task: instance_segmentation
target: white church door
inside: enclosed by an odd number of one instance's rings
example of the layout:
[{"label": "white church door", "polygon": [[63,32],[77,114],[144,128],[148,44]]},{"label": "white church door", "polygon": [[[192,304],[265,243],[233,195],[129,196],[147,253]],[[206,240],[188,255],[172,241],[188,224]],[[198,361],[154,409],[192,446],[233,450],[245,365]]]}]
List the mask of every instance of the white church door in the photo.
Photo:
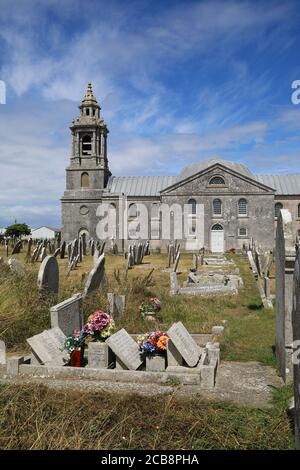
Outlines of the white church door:
[{"label": "white church door", "polygon": [[223,253],[224,251],[224,230],[221,224],[214,224],[211,230],[211,251],[214,253]]}]

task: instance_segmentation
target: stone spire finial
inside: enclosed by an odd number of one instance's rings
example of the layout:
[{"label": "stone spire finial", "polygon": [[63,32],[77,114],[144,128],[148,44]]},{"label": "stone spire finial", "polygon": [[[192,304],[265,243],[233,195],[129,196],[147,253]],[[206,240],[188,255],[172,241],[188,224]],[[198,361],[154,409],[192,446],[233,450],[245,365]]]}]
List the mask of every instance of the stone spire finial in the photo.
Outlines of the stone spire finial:
[{"label": "stone spire finial", "polygon": [[97,101],[97,100],[93,92],[92,85],[92,83],[88,83],[87,90],[84,97],[82,101],[82,104],[98,104]]}]

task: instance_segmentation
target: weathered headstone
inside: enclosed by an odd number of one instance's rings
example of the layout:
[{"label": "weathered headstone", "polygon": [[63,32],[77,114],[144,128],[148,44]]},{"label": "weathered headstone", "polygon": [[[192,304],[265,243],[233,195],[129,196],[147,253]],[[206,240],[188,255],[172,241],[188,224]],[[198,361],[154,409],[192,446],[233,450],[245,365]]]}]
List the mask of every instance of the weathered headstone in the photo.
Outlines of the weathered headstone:
[{"label": "weathered headstone", "polygon": [[4,258],[0,256],[0,267],[4,262]]},{"label": "weathered headstone", "polygon": [[43,247],[41,251],[40,258],[40,262],[44,262],[43,261],[46,257],[47,256],[47,252],[46,247]]},{"label": "weathered headstone", "polygon": [[4,342],[5,341],[0,340],[0,364],[6,364],[6,346]]},{"label": "weathered headstone", "polygon": [[124,328],[115,333],[105,341],[112,350],[116,356],[117,361],[119,366],[126,369],[133,370],[137,369],[142,365],[143,361],[140,353],[138,344],[134,341]]},{"label": "weathered headstone", "polygon": [[60,247],[60,259],[64,259],[65,255],[66,247],[66,243],[64,240]]},{"label": "weathered headstone", "polygon": [[23,266],[21,262],[14,258],[10,258],[8,261],[8,264],[12,272],[14,272],[19,275],[21,276],[25,274],[25,271]]},{"label": "weathered headstone", "polygon": [[180,258],[180,252],[178,251],[177,255],[175,260],[174,267],[173,271],[176,272],[177,272],[179,262]]},{"label": "weathered headstone", "polygon": [[40,363],[47,365],[65,365],[69,360],[69,354],[63,350],[64,342],[66,337],[60,329],[57,327],[49,330],[45,330],[41,333],[27,339],[27,341],[31,348],[34,356]]},{"label": "weathered headstone", "polygon": [[187,365],[191,367],[196,366],[199,360],[200,356],[200,352],[199,347],[195,341],[189,333],[181,322],[178,322],[173,324],[167,332],[173,344],[183,358]]},{"label": "weathered headstone", "polygon": [[107,295],[109,306],[110,314],[112,315],[114,319],[118,319],[122,317],[124,313],[126,299],[126,295],[117,295],[113,293],[108,293]]},{"label": "weathered headstone", "polygon": [[100,342],[90,342],[88,346],[88,368],[94,368],[99,369],[112,367],[114,362],[114,358],[113,354],[111,350],[106,343]]},{"label": "weathered headstone", "polygon": [[85,296],[91,292],[99,288],[104,277],[105,269],[105,256],[103,253],[98,259],[96,264],[95,266],[90,272],[87,279],[84,290],[84,296]]},{"label": "weathered headstone", "polygon": [[170,273],[170,295],[176,295],[179,291],[180,290],[177,278],[177,274],[174,271]]},{"label": "weathered headstone", "polygon": [[41,293],[46,294],[57,294],[59,289],[59,270],[57,261],[55,257],[48,255],[43,261],[40,267],[38,275],[38,287]]},{"label": "weathered headstone", "polygon": [[293,301],[292,316],[293,338],[293,355],[294,385],[294,406],[295,428],[295,434],[296,448],[300,451],[300,251],[298,250],[295,264],[293,284]]},{"label": "weathered headstone", "polygon": [[282,209],[277,220],[276,243],[276,356],[280,373],[285,382],[291,382],[293,375],[293,369],[291,360],[292,352],[291,346],[293,337],[292,330],[292,317],[293,281],[293,276],[296,252],[293,232],[292,217],[290,213],[287,209]]},{"label": "weathered headstone", "polygon": [[60,253],[60,248],[57,248],[54,253],[54,257],[56,258]]},{"label": "weathered headstone", "polygon": [[62,332],[67,336],[71,335],[74,330],[81,330],[83,325],[82,296],[79,292],[70,298],[50,308],[51,326],[52,328],[59,327]]}]

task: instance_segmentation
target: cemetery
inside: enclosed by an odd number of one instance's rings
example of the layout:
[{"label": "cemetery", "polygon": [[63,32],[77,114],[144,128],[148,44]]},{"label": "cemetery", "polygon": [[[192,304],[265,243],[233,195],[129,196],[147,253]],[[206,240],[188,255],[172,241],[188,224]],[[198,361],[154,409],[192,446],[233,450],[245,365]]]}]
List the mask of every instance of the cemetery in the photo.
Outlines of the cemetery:
[{"label": "cemetery", "polygon": [[[217,410],[225,425],[231,423],[234,415],[240,415],[241,425],[247,427],[245,442],[215,443],[216,448],[290,448],[299,445],[299,395],[295,380],[299,380],[299,366],[292,364],[292,340],[297,338],[299,303],[297,287],[299,283],[299,259],[297,248],[291,237],[288,212],[282,211],[277,233],[276,254],[262,250],[254,243],[240,252],[218,256],[207,253],[180,253],[180,247],[171,241],[167,253],[153,253],[145,242],[133,243],[126,254],[118,253],[113,242],[105,244],[81,237],[68,244],[59,239],[52,241],[27,240],[12,246],[12,241],[0,243],[0,317],[1,331],[0,354],[0,383],[8,394],[17,383],[21,388],[18,393],[29,393],[31,404],[35,394],[45,393],[49,400],[52,393],[61,400],[74,394],[84,401],[105,391],[107,414],[115,400],[142,400],[145,407],[150,406],[151,398],[166,409],[166,414],[185,426],[188,414],[183,401],[190,400],[192,408],[205,407],[207,418]],[[167,402],[168,396],[172,404],[182,410],[175,419]],[[268,438],[268,429],[276,425],[285,430]],[[269,418],[264,424],[260,419],[260,409],[268,410]],[[261,440],[251,433],[251,421],[256,428]],[[222,410],[222,403],[231,404],[232,410]],[[19,407],[13,396],[9,401]],[[159,446],[166,449],[166,444],[161,440]],[[292,404],[293,386],[296,396]],[[294,416],[291,423],[289,408]],[[198,421],[204,423],[202,413]],[[201,441],[201,448],[209,444]],[[191,439],[189,432],[185,439]]]}]

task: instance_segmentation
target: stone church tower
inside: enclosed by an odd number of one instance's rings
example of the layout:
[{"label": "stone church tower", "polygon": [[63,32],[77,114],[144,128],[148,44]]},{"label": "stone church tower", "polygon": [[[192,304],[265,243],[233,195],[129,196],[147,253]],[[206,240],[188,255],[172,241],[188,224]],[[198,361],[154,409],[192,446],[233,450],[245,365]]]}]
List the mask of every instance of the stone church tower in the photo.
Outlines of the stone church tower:
[{"label": "stone church tower", "polygon": [[75,238],[80,234],[84,232],[90,236],[95,237],[96,219],[96,210],[102,199],[103,192],[107,185],[108,180],[111,174],[108,167],[107,150],[107,140],[108,130],[106,124],[100,115],[100,107],[93,93],[92,85],[88,83],[88,88],[80,106],[80,116],[76,119],[72,121],[71,129],[72,137],[72,146],[70,164],[66,170],[66,190],[62,199],[62,214],[63,236],[65,240],[71,240]]}]

